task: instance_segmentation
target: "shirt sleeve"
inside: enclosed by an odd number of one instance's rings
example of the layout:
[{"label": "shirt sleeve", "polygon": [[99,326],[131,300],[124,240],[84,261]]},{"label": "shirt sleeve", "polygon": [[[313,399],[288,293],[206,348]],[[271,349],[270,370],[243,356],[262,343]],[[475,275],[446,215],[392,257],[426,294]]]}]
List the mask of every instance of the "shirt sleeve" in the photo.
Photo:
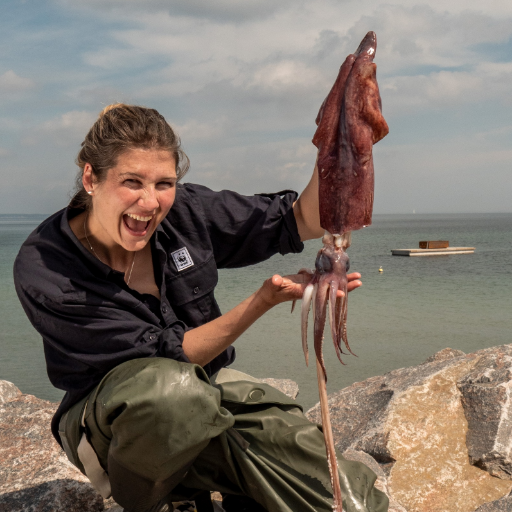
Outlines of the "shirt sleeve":
[{"label": "shirt sleeve", "polygon": [[48,374],[53,385],[60,389],[73,393],[94,388],[107,372],[122,363],[132,359],[147,357],[166,357],[185,362],[190,362],[181,347],[186,327],[181,321],[177,321],[163,328],[137,314],[137,308],[132,310],[123,308],[120,304],[99,295],[94,294],[90,290],[50,297],[42,295],[39,290],[32,287],[24,288],[17,279],[16,288],[22,305],[29,319],[43,338]]},{"label": "shirt sleeve", "polygon": [[299,196],[296,192],[287,190],[271,194],[261,194],[246,196],[230,191],[216,192],[199,185],[186,184],[185,188],[191,195],[203,213],[205,222],[211,238],[216,262],[219,268],[235,268],[258,263],[267,259],[277,253],[283,254],[301,252],[304,246],[300,239],[292,206]]}]

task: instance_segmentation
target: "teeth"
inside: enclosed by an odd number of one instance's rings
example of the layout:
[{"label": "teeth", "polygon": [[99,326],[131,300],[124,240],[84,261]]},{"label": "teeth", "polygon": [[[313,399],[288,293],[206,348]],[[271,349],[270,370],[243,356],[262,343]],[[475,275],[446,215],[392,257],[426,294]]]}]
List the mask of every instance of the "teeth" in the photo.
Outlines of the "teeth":
[{"label": "teeth", "polygon": [[127,215],[132,218],[139,221],[148,221],[152,219],[152,216],[148,216],[146,217],[140,216],[133,214],[128,213]]}]

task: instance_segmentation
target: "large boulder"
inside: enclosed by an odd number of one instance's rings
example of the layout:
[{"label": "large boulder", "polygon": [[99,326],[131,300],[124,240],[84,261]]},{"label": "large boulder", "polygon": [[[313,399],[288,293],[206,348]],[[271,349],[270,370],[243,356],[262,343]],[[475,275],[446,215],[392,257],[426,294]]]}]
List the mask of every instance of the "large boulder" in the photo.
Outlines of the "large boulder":
[{"label": "large boulder", "polygon": [[13,384],[0,380],[0,510],[22,512],[93,512],[105,510],[104,501],[92,487],[87,479],[70,463],[50,432],[50,421],[57,408],[57,404],[41,400],[31,395],[23,395]]},{"label": "large boulder", "polygon": [[474,465],[484,469],[494,476],[508,480],[512,478],[512,410],[511,398],[512,386],[512,346],[507,346],[498,351],[494,351],[487,353],[480,358],[473,368],[458,384],[468,425],[467,445],[470,460]]},{"label": "large boulder", "polygon": [[[396,370],[382,376],[371,378],[330,395],[329,404],[335,442],[340,451],[352,450],[365,452],[376,460],[386,475],[388,494],[408,512],[473,512],[481,506],[502,500],[512,489],[512,481],[504,479],[509,472],[509,455],[505,441],[507,428],[511,421],[512,411],[507,400],[510,381],[508,362],[512,353],[512,346],[507,345],[484,350],[468,355],[449,349],[441,351],[419,366]],[[306,413],[312,421],[321,422],[319,404]]]}]

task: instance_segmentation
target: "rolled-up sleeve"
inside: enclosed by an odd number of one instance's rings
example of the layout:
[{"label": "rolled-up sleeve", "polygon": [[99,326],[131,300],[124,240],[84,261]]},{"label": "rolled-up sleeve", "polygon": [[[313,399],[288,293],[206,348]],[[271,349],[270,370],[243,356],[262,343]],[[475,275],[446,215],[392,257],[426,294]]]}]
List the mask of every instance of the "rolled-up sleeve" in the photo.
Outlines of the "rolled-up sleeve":
[{"label": "rolled-up sleeve", "polygon": [[271,194],[261,194],[246,196],[230,191],[215,192],[205,187],[187,184],[186,188],[202,211],[212,242],[216,263],[219,268],[230,268],[246,266],[264,261],[276,253],[285,254],[293,252],[301,252],[304,246],[300,239],[293,211],[293,205],[298,196],[296,192],[287,190]]}]

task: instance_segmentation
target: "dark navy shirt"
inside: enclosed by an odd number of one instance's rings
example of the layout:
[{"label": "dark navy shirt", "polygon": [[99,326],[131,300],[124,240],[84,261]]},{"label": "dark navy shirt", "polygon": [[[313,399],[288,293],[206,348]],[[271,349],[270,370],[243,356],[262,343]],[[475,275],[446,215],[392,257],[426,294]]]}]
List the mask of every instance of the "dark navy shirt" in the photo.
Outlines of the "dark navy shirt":
[{"label": "dark navy shirt", "polygon": [[[291,191],[251,196],[243,196],[230,191],[215,192],[203,186],[186,184],[178,185],[175,203],[167,216],[157,228],[151,240],[155,279],[161,295],[161,301],[150,295],[141,294],[126,285],[123,274],[102,263],[83,246],[71,230],[68,221],[82,211],[67,207],[45,220],[28,238],[21,248],[14,265],[14,277],[17,294],[28,317],[43,339],[48,374],[52,385],[67,392],[52,422],[52,429],[58,441],[57,426],[62,414],[91,391],[111,369],[128,360],[144,357],[167,357],[180,361],[189,362],[182,347],[184,333],[222,315],[213,294],[219,277],[216,269],[242,267],[260,262],[277,253],[300,252],[304,247],[299,237],[292,206],[298,195]],[[210,376],[235,360],[235,350],[230,347],[203,367]]]}]

